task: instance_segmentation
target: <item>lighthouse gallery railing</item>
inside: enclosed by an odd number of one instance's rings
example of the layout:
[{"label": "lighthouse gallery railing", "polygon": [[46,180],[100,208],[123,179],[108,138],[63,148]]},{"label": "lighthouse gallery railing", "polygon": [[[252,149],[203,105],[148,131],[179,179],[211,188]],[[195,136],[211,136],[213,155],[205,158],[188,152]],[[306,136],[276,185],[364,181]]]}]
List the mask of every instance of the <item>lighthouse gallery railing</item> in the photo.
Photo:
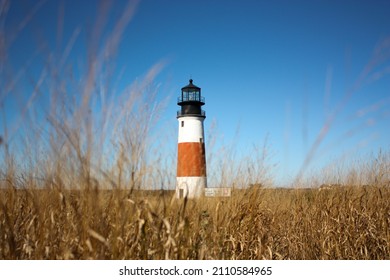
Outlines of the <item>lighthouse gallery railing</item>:
[{"label": "lighthouse gallery railing", "polygon": [[200,114],[183,113],[182,114],[181,110],[178,111],[177,112],[177,117],[186,116],[200,116],[205,117],[206,115],[205,111],[203,110],[202,109]]}]

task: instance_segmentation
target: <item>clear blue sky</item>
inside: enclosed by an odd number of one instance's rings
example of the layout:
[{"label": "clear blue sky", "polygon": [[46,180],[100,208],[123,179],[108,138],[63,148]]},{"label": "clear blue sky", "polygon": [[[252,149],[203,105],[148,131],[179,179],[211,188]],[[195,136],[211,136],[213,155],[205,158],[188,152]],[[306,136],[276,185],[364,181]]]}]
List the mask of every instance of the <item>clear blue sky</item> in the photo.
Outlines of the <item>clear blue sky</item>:
[{"label": "clear blue sky", "polygon": [[[166,64],[156,79],[159,89],[159,99],[170,98],[161,120],[166,125],[176,129],[176,98],[191,76],[206,98],[206,134],[210,131],[211,124],[216,124],[216,129],[210,132],[217,134],[220,142],[231,146],[238,155],[250,153],[252,145],[262,146],[266,138],[272,154],[271,161],[279,165],[275,171],[275,181],[283,185],[296,176],[308,155],[313,152],[312,160],[307,166],[311,168],[320,167],[351,155],[375,153],[380,149],[389,150],[390,134],[390,1],[261,1],[257,0],[229,1],[168,1],[147,0],[138,2],[134,15],[123,34],[115,61],[115,69],[124,70],[119,86],[127,84],[142,76],[154,65],[162,60]],[[40,78],[35,70],[42,66],[46,58],[40,54],[33,55],[45,43],[43,48],[62,53],[77,27],[80,31],[68,59],[78,64],[86,54],[86,43],[99,9],[95,1],[42,1],[11,1],[9,10],[1,25],[8,33],[22,26],[10,48],[7,67],[20,68],[29,58],[34,57],[28,71],[35,80]],[[126,1],[112,1],[109,12],[110,16],[103,33],[106,37],[127,6]],[[318,135],[330,116],[334,117],[321,143],[315,144]],[[58,26],[61,10],[64,16],[63,30]],[[21,78],[20,83],[29,83],[29,79]],[[24,19],[28,21],[27,25],[22,27]],[[171,138],[175,145],[176,137]]]}]

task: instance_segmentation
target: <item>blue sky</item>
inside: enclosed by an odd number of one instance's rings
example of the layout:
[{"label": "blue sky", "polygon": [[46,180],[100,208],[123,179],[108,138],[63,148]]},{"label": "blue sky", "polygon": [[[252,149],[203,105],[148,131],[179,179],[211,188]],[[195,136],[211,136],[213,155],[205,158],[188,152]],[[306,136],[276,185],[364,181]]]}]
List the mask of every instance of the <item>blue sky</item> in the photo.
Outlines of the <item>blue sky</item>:
[{"label": "blue sky", "polygon": [[[206,99],[206,135],[216,134],[218,143],[232,147],[238,158],[249,153],[254,145],[262,146],[266,138],[272,154],[271,162],[276,164],[275,183],[286,184],[297,175],[302,166],[317,168],[337,162],[340,158],[375,153],[380,149],[389,151],[390,135],[390,16],[390,1],[204,1],[168,1],[146,0],[137,2],[134,15],[124,31],[113,63],[117,73],[122,73],[116,85],[120,88],[143,76],[155,63],[163,62],[164,66],[154,82],[159,86],[158,99],[169,100],[160,121],[176,134],[176,97],[192,77]],[[14,73],[30,59],[27,78],[21,78],[19,87],[28,89],[31,79],[38,80],[41,67],[47,58],[39,49],[62,54],[66,51],[66,44],[76,32],[77,38],[68,58],[72,63],[81,64],[87,53],[89,37],[99,14],[99,5],[92,1],[42,1],[10,1],[10,8],[2,26],[9,34],[17,34],[10,47],[6,67],[12,68]],[[97,43],[102,44],[128,6],[127,1],[113,1],[109,6],[109,18]],[[8,100],[7,121],[15,120],[11,108],[13,102]],[[331,124],[319,143],[315,141],[326,123]],[[59,28],[59,19],[63,12],[63,29]],[[172,135],[172,145],[176,145],[176,135]],[[312,160],[305,163],[307,156]]]}]

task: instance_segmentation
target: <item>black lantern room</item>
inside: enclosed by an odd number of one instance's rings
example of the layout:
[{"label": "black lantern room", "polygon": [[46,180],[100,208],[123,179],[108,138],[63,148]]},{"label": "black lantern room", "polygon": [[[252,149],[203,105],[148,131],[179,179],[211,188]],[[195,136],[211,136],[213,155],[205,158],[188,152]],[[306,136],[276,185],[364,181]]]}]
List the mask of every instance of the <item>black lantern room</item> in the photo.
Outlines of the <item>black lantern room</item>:
[{"label": "black lantern room", "polygon": [[188,85],[182,88],[181,94],[178,98],[177,104],[182,107],[177,113],[177,117],[190,116],[197,116],[205,118],[205,111],[200,108],[205,104],[205,99],[201,95],[201,89],[193,84],[193,80],[191,78]]}]

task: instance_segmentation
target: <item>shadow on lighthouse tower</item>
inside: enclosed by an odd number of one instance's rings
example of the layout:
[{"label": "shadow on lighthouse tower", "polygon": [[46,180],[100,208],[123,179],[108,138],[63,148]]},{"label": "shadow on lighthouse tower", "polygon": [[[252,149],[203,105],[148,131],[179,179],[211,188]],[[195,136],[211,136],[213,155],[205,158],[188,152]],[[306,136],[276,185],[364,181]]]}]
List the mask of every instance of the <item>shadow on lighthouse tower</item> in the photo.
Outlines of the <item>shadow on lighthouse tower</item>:
[{"label": "shadow on lighthouse tower", "polygon": [[206,166],[205,146],[204,137],[204,119],[206,118],[205,111],[201,109],[205,102],[204,98],[201,94],[201,89],[193,84],[193,80],[191,78],[188,85],[182,88],[181,94],[178,98],[177,104],[182,108],[177,112],[178,126],[179,124],[178,135],[178,155],[177,170],[176,197],[179,198],[185,197],[190,198],[197,198],[203,196],[204,192],[207,187]]}]

